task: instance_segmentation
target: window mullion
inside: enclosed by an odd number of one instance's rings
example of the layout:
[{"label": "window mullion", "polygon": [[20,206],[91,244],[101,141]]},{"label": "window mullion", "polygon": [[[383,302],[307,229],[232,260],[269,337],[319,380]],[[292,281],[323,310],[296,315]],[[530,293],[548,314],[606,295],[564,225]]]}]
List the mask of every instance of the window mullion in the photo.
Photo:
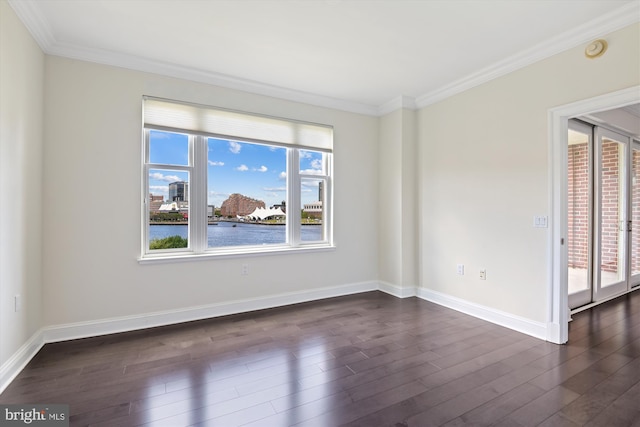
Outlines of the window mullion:
[{"label": "window mullion", "polygon": [[192,184],[190,187],[190,222],[192,243],[191,247],[194,252],[201,253],[205,251],[207,247],[207,187],[206,182],[207,160],[206,139],[202,136],[193,136],[192,168]]},{"label": "window mullion", "polygon": [[299,246],[301,238],[300,239],[301,216],[300,212],[301,200],[300,190],[301,180],[299,171],[300,159],[298,149],[289,149],[287,157],[287,217],[288,239],[290,245],[294,247]]}]

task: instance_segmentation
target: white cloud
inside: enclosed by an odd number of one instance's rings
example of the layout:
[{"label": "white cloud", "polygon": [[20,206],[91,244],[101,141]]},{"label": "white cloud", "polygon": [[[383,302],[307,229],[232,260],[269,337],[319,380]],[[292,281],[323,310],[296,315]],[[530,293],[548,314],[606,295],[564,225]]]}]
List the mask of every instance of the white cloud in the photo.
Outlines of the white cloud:
[{"label": "white cloud", "polygon": [[214,166],[224,166],[225,163],[220,161],[213,161],[209,160],[208,163],[209,165]]},{"label": "white cloud", "polygon": [[269,192],[286,192],[286,187],[264,187],[263,190]]},{"label": "white cloud", "polygon": [[229,196],[229,193],[223,193],[212,190],[208,192],[208,195],[211,197],[221,197],[225,198]]},{"label": "white cloud", "polygon": [[174,175],[164,175],[161,173],[156,172],[154,173],[150,173],[149,176],[151,179],[163,181],[170,183],[183,180],[179,177]]},{"label": "white cloud", "polygon": [[149,191],[152,195],[159,196],[163,196],[163,198],[169,197],[168,196],[168,186],[164,186],[158,185],[156,186],[149,186]]},{"label": "white cloud", "polygon": [[242,147],[240,143],[233,141],[229,141],[229,149],[232,153],[236,154],[240,153]]},{"label": "white cloud", "polygon": [[285,173],[284,171],[279,174],[279,179],[282,180],[286,180],[287,176],[286,171]]},{"label": "white cloud", "polygon": [[314,169],[307,169],[299,171],[301,174],[312,175],[322,175],[322,170]]},{"label": "white cloud", "polygon": [[263,165],[259,168],[254,168],[253,171],[261,172],[265,172],[269,169],[265,166]]},{"label": "white cloud", "polygon": [[244,171],[247,171],[249,168],[245,165],[244,164],[240,165],[240,166],[235,169],[242,172]]},{"label": "white cloud", "polygon": [[309,158],[313,157],[312,156],[311,152],[305,150],[300,150],[299,152],[301,160],[302,159]]},{"label": "white cloud", "polygon": [[311,167],[314,169],[322,170],[322,159],[315,159],[311,161]]},{"label": "white cloud", "polygon": [[170,139],[171,137],[172,136],[168,133],[162,131],[152,130],[151,132],[153,140],[154,139]]}]

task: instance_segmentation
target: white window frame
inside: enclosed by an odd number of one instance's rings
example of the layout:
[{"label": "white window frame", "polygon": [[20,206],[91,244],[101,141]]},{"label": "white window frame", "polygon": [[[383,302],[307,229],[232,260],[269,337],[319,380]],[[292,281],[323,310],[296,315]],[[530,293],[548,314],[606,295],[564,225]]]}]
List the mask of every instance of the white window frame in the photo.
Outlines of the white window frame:
[{"label": "white window frame", "polygon": [[[142,208],[142,248],[139,262],[173,261],[225,256],[237,256],[311,250],[325,250],[334,248],[332,215],[333,185],[333,168],[332,147],[320,146],[314,141],[307,145],[298,143],[300,141],[276,141],[245,137],[177,127],[178,122],[174,120],[169,127],[160,125],[157,118],[152,117],[153,124],[143,123]],[[286,182],[287,195],[286,240],[284,244],[254,245],[209,248],[207,234],[208,227],[207,218],[207,164],[208,158],[207,141],[209,137],[228,139],[234,141],[286,148],[287,177]],[[155,250],[149,250],[149,172],[153,169],[189,172],[189,199],[188,248],[182,248]],[[316,241],[301,241],[301,184],[304,179],[323,180],[323,239]],[[150,163],[150,134],[151,130],[171,132],[189,135],[189,161],[187,166],[167,164]],[[323,163],[322,174],[304,174],[300,172],[300,151],[323,152]],[[324,125],[318,125],[239,112],[230,112],[249,120],[253,117],[289,124],[314,131],[314,126],[321,127],[323,131],[330,128]],[[177,106],[184,106],[197,109],[211,109],[225,113],[228,111],[178,102],[175,102]],[[170,107],[173,102],[145,97],[154,101],[164,102]]]}]

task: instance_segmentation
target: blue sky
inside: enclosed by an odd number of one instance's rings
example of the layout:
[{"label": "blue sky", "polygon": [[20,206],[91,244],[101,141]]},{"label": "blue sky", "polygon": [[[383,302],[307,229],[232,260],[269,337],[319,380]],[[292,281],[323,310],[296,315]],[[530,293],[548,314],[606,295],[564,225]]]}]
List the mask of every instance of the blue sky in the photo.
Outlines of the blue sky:
[{"label": "blue sky", "polygon": [[[286,148],[267,146],[208,137],[208,204],[219,207],[230,194],[239,193],[265,202],[266,207],[281,203],[286,198]],[[179,165],[188,166],[188,136],[165,132],[151,131],[150,146],[150,163]],[[181,180],[187,181],[187,173],[182,171],[161,169],[150,169],[149,186],[151,194],[167,197],[169,183]],[[300,170],[310,174],[319,173],[322,166],[322,154],[314,151],[301,151]],[[313,181],[302,187],[303,204],[318,201],[317,182]]]}]

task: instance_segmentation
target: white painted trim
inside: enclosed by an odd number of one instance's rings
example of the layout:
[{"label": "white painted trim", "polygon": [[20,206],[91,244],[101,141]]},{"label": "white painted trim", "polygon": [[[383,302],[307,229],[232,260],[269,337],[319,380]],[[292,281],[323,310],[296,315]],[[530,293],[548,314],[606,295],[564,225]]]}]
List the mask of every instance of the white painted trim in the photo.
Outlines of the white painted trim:
[{"label": "white painted trim", "polygon": [[46,17],[42,12],[36,1],[22,0],[8,0],[9,4],[31,34],[36,42],[42,50],[46,53],[50,46],[55,43],[53,32]]},{"label": "white painted trim", "polygon": [[418,288],[418,297],[423,299],[487,321],[540,339],[546,340],[547,336],[547,324],[538,322],[471,302],[442,293],[424,288]]},{"label": "white painted trim", "polygon": [[606,14],[563,33],[546,41],[505,59],[445,86],[417,97],[416,104],[418,108],[422,108],[517,70],[549,57],[606,35],[640,21],[640,2],[633,1]]},{"label": "white painted trim", "polygon": [[276,295],[201,306],[136,315],[90,321],[56,325],[44,327],[39,330],[12,356],[0,367],[0,394],[6,388],[45,344],[49,343],[137,330],[229,315],[283,306],[341,296],[379,290],[379,282],[372,281],[345,285],[294,292],[285,293]]},{"label": "white painted trim", "polygon": [[379,106],[377,114],[379,116],[383,116],[397,110],[403,109],[416,110],[417,108],[416,103],[414,98],[407,96],[400,96],[391,100],[386,103]]},{"label": "white painted trim", "polygon": [[160,61],[98,49],[88,49],[83,47],[57,42],[48,22],[37,5],[37,1],[27,0],[8,0],[8,2],[44,52],[48,54],[173,77],[302,103],[372,116],[382,116],[398,108],[419,109],[442,100],[556,54],[640,21],[640,1],[635,0],[600,17],[568,31],[533,47],[440,88],[413,98],[406,96],[399,96],[381,105],[371,105],[303,92],[203,70],[181,66]]},{"label": "white painted trim", "polygon": [[413,297],[417,295],[417,291],[415,286],[413,287],[402,287],[383,281],[379,282],[378,290],[399,298],[404,298]]},{"label": "white painted trim", "polygon": [[38,330],[0,367],[0,393],[2,393],[6,388],[25,367],[38,352],[42,348],[45,343],[42,333],[42,330]]},{"label": "white painted trim", "polygon": [[566,246],[561,244],[561,239],[567,239],[566,168],[566,154],[568,122],[570,118],[605,110],[617,108],[640,102],[640,86],[634,86],[626,89],[550,109],[548,113],[549,123],[550,184],[551,206],[552,215],[550,233],[550,248],[548,262],[549,267],[548,300],[548,340],[560,344],[568,342],[568,320],[570,316],[568,302],[567,255]]},{"label": "white painted trim", "polygon": [[353,284],[295,292],[286,293],[270,296],[247,299],[215,304],[149,313],[141,315],[137,315],[91,321],[49,326],[42,329],[44,342],[48,343],[136,330],[179,323],[211,318],[271,308],[353,294],[377,290],[378,286],[377,282],[363,282]]},{"label": "white painted trim", "polygon": [[242,313],[341,296],[378,290],[399,298],[418,297],[515,330],[539,338],[546,338],[545,325],[526,319],[423,288],[397,286],[386,282],[369,281],[326,288],[319,288],[305,291],[284,293],[276,295],[180,309],[91,321],[47,326],[39,330],[6,362],[0,368],[0,393],[5,389],[42,347],[45,343],[49,343],[136,330]]}]

